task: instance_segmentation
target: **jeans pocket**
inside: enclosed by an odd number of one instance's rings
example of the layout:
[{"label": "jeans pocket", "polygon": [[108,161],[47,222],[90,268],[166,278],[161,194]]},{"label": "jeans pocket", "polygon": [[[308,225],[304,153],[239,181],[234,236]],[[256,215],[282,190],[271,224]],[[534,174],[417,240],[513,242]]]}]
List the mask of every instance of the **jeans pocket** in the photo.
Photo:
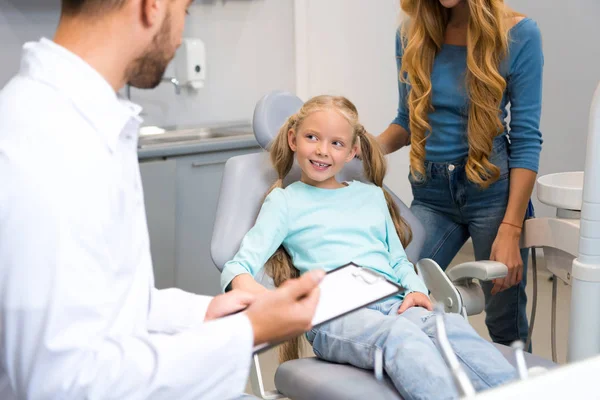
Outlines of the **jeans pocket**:
[{"label": "jeans pocket", "polygon": [[410,181],[411,186],[416,187],[420,187],[424,186],[427,182],[427,177],[424,175],[420,173],[415,171],[414,175],[414,177],[412,172],[409,172],[408,177],[409,183]]},{"label": "jeans pocket", "polygon": [[313,346],[313,351],[316,356],[320,359],[324,359],[324,358],[319,350]]},{"label": "jeans pocket", "polygon": [[318,332],[318,328],[314,328],[307,332],[306,332],[305,336],[308,342],[312,345],[316,336]]},{"label": "jeans pocket", "polygon": [[312,335],[311,341],[310,339],[309,342],[315,355],[319,358],[324,359],[323,355],[319,348],[319,343],[323,344],[323,340],[321,338],[315,345],[316,334],[317,336],[318,331],[317,329],[313,329],[307,333],[307,336]]},{"label": "jeans pocket", "polygon": [[498,180],[508,179],[509,175],[509,161],[508,146],[507,139],[503,136],[494,140],[492,151],[489,157],[489,161],[497,167],[499,168],[499,176]]}]

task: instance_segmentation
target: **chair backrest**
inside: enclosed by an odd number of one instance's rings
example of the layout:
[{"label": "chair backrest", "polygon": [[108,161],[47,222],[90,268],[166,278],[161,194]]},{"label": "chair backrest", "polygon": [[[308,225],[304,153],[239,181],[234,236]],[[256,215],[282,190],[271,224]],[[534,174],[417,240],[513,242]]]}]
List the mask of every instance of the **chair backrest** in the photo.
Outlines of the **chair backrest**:
[{"label": "chair backrest", "polygon": [[268,150],[271,142],[273,140],[280,128],[289,117],[300,109],[303,104],[302,100],[295,95],[291,93],[283,91],[273,91],[260,99],[255,108],[253,119],[253,128],[257,141],[262,148]]},{"label": "chair backrest", "polygon": [[[211,256],[216,266],[221,270],[226,262],[234,257],[244,236],[254,224],[267,191],[277,178],[276,172],[271,166],[268,152],[233,157],[226,162],[220,193],[211,244]],[[263,148],[267,148],[286,119],[300,108],[302,101],[291,93],[276,92],[263,97],[257,104],[254,116],[253,127],[257,139]],[[402,201],[387,188],[399,207],[401,213],[412,229],[413,239],[406,251],[408,257],[412,262],[417,263],[425,238],[425,232],[422,225]],[[354,160],[345,166],[338,176],[341,181],[359,180],[364,181],[362,161]],[[300,179],[300,168],[295,164],[284,182],[284,187]],[[281,104],[276,98],[285,99]]]}]

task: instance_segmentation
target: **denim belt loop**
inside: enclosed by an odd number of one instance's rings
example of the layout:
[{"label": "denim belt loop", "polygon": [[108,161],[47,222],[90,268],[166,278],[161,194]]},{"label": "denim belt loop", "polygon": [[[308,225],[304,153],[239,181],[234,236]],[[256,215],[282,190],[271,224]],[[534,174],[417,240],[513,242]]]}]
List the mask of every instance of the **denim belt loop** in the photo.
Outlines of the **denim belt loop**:
[{"label": "denim belt loop", "polygon": [[426,162],[426,179],[432,180],[432,173],[433,163],[431,162]]}]

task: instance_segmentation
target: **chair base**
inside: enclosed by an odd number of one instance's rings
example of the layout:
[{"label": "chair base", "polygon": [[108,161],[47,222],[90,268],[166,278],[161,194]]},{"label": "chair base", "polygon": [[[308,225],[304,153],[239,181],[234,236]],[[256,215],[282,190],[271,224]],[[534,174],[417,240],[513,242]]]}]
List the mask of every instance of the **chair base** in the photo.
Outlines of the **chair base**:
[{"label": "chair base", "polygon": [[[375,379],[373,371],[361,369],[352,366],[332,363],[311,357],[286,362],[279,367],[275,376],[275,384],[278,390],[287,397],[293,400],[362,400],[366,399],[397,400],[403,400],[388,377],[381,383]],[[528,368],[539,367],[550,369],[558,366],[550,361],[525,352],[525,358]],[[514,352],[510,347],[494,344],[507,360],[516,367]]]}]

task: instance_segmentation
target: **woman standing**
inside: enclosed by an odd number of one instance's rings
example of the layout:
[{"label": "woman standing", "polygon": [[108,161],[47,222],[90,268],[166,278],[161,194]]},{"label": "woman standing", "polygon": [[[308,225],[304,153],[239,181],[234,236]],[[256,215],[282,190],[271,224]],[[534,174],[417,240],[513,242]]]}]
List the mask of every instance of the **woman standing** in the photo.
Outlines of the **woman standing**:
[{"label": "woman standing", "polygon": [[[377,139],[386,153],[391,153],[410,143],[410,180],[414,198],[411,209],[427,228],[427,237],[421,258],[432,258],[445,269],[468,238],[472,238],[476,260],[492,259],[508,265],[507,278],[482,283],[486,299],[486,322],[491,337],[496,343],[508,344],[517,339],[526,340],[528,331],[525,294],[527,250],[520,250],[519,243],[523,220],[532,213],[530,198],[537,172],[542,141],[539,126],[541,112],[543,56],[540,32],[535,22],[509,9],[502,0],[401,0],[401,7],[409,18],[397,33],[396,44],[400,97],[397,117]],[[510,103],[510,124],[506,123]]]}]

